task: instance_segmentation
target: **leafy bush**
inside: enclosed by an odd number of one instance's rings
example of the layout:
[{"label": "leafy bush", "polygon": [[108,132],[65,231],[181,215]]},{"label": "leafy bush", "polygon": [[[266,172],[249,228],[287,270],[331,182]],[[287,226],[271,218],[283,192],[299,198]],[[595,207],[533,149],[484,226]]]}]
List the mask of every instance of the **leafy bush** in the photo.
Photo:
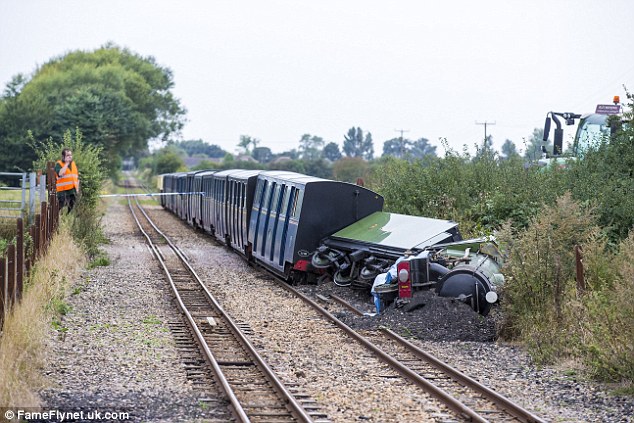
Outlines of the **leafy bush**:
[{"label": "leafy bush", "polygon": [[605,139],[597,148],[588,152],[583,159],[573,164],[568,175],[571,189],[576,199],[593,204],[597,209],[600,225],[605,228],[611,240],[615,244],[626,238],[634,223],[634,126],[631,126],[609,139]]},{"label": "leafy bush", "polygon": [[[106,176],[101,163],[101,147],[84,142],[81,131],[77,129],[73,137],[69,129],[65,132],[61,143],[56,143],[51,138],[41,143],[38,152],[38,159],[34,164],[35,168],[44,169],[48,161],[58,161],[63,148],[70,148],[73,153],[73,158],[77,165],[79,174],[81,193],[72,214],[68,217],[71,221],[71,231],[75,239],[85,250],[91,258],[99,253],[99,245],[106,241],[100,226],[101,215],[97,207],[100,190]],[[35,142],[31,135],[31,142]]]},{"label": "leafy bush", "polygon": [[[81,193],[81,203],[84,203],[90,210],[96,207],[100,190],[106,176],[101,163],[101,159],[102,147],[86,143],[80,130],[76,128],[74,137],[68,129],[64,134],[61,143],[55,141],[51,138],[39,144],[37,151],[38,158],[34,163],[34,168],[39,169],[46,169],[46,163],[50,161],[57,162],[61,157],[61,152],[63,148],[68,148],[72,150],[74,160],[77,166],[79,174]],[[37,144],[33,139],[32,135],[30,135],[30,140],[33,144]]]},{"label": "leafy bush", "polygon": [[542,205],[552,203],[565,187],[560,171],[541,172],[536,168],[526,168],[519,157],[500,161],[494,155],[485,154],[472,158],[466,153],[459,154],[449,149],[444,158],[430,156],[411,162],[392,158],[385,160],[372,174],[373,187],[385,197],[387,211],[453,220],[460,223],[462,233],[468,237],[491,233],[509,218],[516,227],[525,227],[531,217],[535,216]]},{"label": "leafy bush", "polygon": [[[604,380],[615,381],[634,381],[634,344],[632,340],[632,331],[634,327],[634,230],[620,245],[617,253],[610,262],[615,274],[594,276],[593,289],[583,300],[583,309],[587,314],[582,324],[583,356],[585,361],[597,377]],[[593,269],[593,265],[589,263],[588,268]]]},{"label": "leafy bush", "polygon": [[551,362],[555,357],[573,354],[575,345],[571,338],[578,335],[576,328],[576,308],[571,306],[581,293],[577,292],[575,246],[582,245],[587,257],[602,252],[606,244],[593,214],[573,201],[570,194],[564,194],[554,206],[546,207],[536,218],[532,219],[528,227],[513,234],[508,224],[498,235],[502,247],[508,255],[503,270],[505,277],[502,302],[505,320],[501,330],[503,336],[510,339],[520,339],[526,342],[534,357],[543,362]]}]

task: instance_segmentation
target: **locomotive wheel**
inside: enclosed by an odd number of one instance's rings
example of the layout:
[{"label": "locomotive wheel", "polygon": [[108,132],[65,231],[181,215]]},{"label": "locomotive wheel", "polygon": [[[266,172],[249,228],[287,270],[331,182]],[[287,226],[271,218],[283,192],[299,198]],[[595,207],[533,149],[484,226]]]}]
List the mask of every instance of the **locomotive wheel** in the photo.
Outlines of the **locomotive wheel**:
[{"label": "locomotive wheel", "polygon": [[314,268],[319,269],[326,269],[330,267],[336,263],[340,258],[345,257],[344,254],[336,250],[330,249],[325,250],[327,251],[318,251],[314,253],[311,259],[311,263]]},{"label": "locomotive wheel", "polygon": [[333,282],[337,285],[343,287],[347,287],[351,285],[354,279],[350,274],[346,275],[344,275],[342,271],[338,270],[333,276]]}]

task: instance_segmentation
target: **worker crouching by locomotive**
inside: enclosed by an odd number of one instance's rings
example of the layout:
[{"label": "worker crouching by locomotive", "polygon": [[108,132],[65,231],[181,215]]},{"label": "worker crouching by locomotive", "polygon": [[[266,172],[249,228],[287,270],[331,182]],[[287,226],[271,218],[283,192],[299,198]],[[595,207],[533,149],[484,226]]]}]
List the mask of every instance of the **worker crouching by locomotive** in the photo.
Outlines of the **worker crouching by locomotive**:
[{"label": "worker crouching by locomotive", "polygon": [[492,305],[498,302],[497,290],[504,283],[504,276],[500,273],[501,257],[493,240],[484,238],[482,239],[470,240],[452,244],[438,245],[414,255],[409,250],[391,266],[387,272],[377,275],[371,289],[377,313],[381,313],[387,304],[394,302],[408,302],[413,296],[413,289],[433,289],[439,296],[457,299],[471,306],[473,310],[485,316],[490,312]]}]

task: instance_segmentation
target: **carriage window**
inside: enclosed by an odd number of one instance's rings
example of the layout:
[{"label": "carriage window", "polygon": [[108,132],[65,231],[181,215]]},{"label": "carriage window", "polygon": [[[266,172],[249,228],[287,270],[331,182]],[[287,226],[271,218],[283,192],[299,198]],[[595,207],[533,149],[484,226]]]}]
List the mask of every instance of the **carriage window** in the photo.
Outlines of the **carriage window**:
[{"label": "carriage window", "polygon": [[263,186],[265,182],[262,180],[258,180],[256,186],[256,192],[254,202],[255,205],[259,205],[262,195],[263,190]]},{"label": "carriage window", "polygon": [[277,211],[278,202],[280,195],[281,190],[281,186],[276,184],[276,185],[273,197],[271,204],[272,209],[275,211]]},{"label": "carriage window", "polygon": [[286,186],[284,191],[284,195],[282,200],[280,209],[280,213],[282,216],[286,215],[287,211],[287,205],[289,200],[289,196],[292,188],[291,186]]},{"label": "carriage window", "polygon": [[300,189],[295,198],[292,215],[294,217],[298,217],[301,211],[301,209],[303,201],[304,191]]},{"label": "carriage window", "polygon": [[262,198],[262,204],[261,202],[262,209],[266,209],[268,208],[270,195],[271,189],[271,184],[267,180],[265,184],[264,194]]}]

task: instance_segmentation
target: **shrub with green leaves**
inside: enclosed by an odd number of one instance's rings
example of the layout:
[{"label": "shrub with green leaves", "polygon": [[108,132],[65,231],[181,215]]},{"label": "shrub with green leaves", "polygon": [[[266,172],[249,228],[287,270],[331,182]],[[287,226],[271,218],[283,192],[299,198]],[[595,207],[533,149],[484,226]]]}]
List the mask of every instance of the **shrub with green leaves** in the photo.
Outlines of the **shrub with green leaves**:
[{"label": "shrub with green leaves", "polygon": [[80,130],[76,129],[74,135],[68,129],[64,134],[63,138],[61,142],[52,140],[51,138],[38,144],[30,134],[30,139],[33,144],[37,146],[37,151],[38,159],[34,163],[34,168],[39,169],[46,169],[46,164],[49,160],[55,162],[61,159],[61,152],[63,148],[68,148],[72,150],[74,160],[77,166],[79,174],[81,193],[81,202],[90,209],[94,209],[96,206],[100,189],[106,177],[101,160],[102,147],[85,142]]},{"label": "shrub with green leaves", "polygon": [[468,154],[448,150],[444,158],[428,156],[420,160],[410,161],[389,158],[374,170],[371,186],[385,197],[387,211],[453,220],[460,224],[461,232],[466,236],[475,236],[491,233],[509,218],[518,227],[526,226],[530,218],[536,215],[543,204],[551,204],[557,196],[563,192],[565,186],[559,171],[540,172],[538,168],[526,168],[519,157],[501,161],[491,153],[473,157]]},{"label": "shrub with green leaves", "polygon": [[[38,159],[34,164],[35,169],[45,169],[47,161],[56,161],[60,159],[62,148],[70,148],[73,153],[73,160],[76,162],[79,174],[81,193],[78,197],[77,204],[72,214],[68,217],[71,221],[71,230],[74,238],[82,245],[89,256],[93,257],[99,254],[99,245],[105,241],[101,228],[101,216],[97,208],[100,190],[106,178],[106,174],[102,166],[101,157],[102,147],[84,142],[81,130],[77,129],[73,135],[69,129],[64,133],[63,140],[59,142],[49,139],[39,144],[38,151]],[[31,142],[36,143],[31,136]]]},{"label": "shrub with green leaves", "polygon": [[[634,382],[634,345],[632,341],[634,334],[634,231],[630,231],[630,236],[620,243],[618,251],[611,259],[609,272],[594,273],[590,275],[592,288],[583,299],[581,308],[585,311],[586,316],[581,325],[581,333],[583,358],[595,375],[601,379],[615,382],[626,381]],[[593,270],[597,266],[591,262],[587,264],[588,270]]]},{"label": "shrub with green leaves", "polygon": [[505,320],[501,332],[505,338],[524,340],[538,361],[551,362],[555,357],[572,354],[575,343],[570,340],[576,336],[575,322],[578,317],[572,303],[579,298],[575,277],[576,273],[575,246],[581,246],[588,257],[604,250],[606,241],[596,223],[596,218],[591,212],[572,200],[569,193],[557,200],[554,206],[545,207],[539,215],[531,221],[528,227],[513,234],[509,225],[497,235],[501,246],[508,256],[502,270],[505,275],[502,304]]}]

